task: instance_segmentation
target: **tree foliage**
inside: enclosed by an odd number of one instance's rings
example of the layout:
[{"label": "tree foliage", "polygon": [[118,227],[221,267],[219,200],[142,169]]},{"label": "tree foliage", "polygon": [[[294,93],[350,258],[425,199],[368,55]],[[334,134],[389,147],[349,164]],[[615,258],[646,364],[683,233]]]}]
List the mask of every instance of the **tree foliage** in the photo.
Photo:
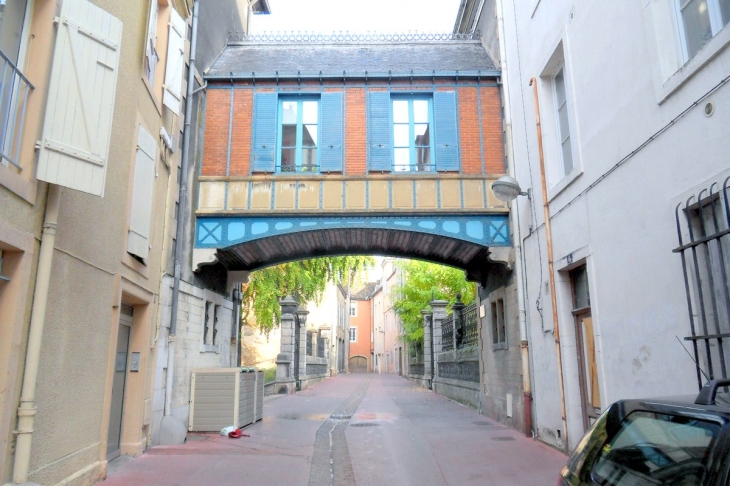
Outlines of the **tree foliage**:
[{"label": "tree foliage", "polygon": [[374,266],[374,259],[369,256],[344,256],[342,257],[329,257],[297,261],[265,268],[252,273],[248,283],[243,286],[242,313],[242,323],[250,325],[255,321],[262,332],[268,332],[278,323],[280,314],[279,300],[290,294],[300,303],[312,301],[319,302],[329,282],[348,284],[354,281],[361,271]]},{"label": "tree foliage", "polygon": [[473,282],[467,282],[463,270],[427,262],[412,260],[404,260],[397,263],[402,273],[402,283],[395,287],[393,304],[395,311],[403,323],[406,339],[412,342],[418,342],[423,340],[423,317],[421,311],[429,307],[431,300],[445,300],[449,302],[448,310],[456,300],[456,294],[461,293],[463,304],[469,304],[475,299],[476,287]]}]

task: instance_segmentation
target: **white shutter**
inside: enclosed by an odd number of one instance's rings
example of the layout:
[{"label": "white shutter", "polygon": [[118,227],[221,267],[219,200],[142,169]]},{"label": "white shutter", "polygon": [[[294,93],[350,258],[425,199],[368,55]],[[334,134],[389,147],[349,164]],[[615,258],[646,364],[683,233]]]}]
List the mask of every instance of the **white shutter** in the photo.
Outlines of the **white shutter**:
[{"label": "white shutter", "polygon": [[179,114],[181,99],[183,69],[184,67],[184,44],[186,28],[186,23],[173,7],[171,10],[170,24],[168,42],[168,47],[164,88],[163,103],[178,116]]},{"label": "white shutter", "polygon": [[155,175],[155,164],[157,149],[157,140],[139,125],[138,144],[135,166],[128,238],[127,251],[143,259],[147,258],[149,251],[149,246],[153,190]]},{"label": "white shutter", "polygon": [[113,114],[122,28],[121,21],[86,0],[64,0],[59,19],[42,136],[41,140],[37,175],[38,179],[99,196],[103,196]]},{"label": "white shutter", "polygon": [[150,0],[150,12],[145,52],[146,60],[146,75],[148,80],[151,85],[154,85],[154,79],[157,65],[158,57],[156,49],[158,15],[159,9],[158,0]]}]

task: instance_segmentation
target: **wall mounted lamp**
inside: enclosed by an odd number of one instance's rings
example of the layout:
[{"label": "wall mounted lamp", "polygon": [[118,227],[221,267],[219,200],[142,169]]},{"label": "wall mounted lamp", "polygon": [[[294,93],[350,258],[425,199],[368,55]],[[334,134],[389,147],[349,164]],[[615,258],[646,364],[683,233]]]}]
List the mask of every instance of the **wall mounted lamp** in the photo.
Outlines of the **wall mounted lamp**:
[{"label": "wall mounted lamp", "polygon": [[527,192],[523,192],[517,180],[510,176],[503,176],[492,183],[492,189],[496,197],[501,201],[509,203],[521,195],[531,197],[531,192],[528,188]]}]

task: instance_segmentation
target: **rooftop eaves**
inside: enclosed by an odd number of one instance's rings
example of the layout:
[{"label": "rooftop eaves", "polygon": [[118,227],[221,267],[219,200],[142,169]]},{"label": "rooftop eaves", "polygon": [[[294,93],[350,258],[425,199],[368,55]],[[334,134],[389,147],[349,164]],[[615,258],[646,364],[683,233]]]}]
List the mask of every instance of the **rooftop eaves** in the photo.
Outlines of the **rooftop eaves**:
[{"label": "rooftop eaves", "polygon": [[206,79],[333,79],[353,78],[362,79],[417,78],[488,78],[498,77],[500,73],[480,43],[478,34],[348,34],[344,33],[328,35],[304,33],[288,34],[277,33],[252,35],[235,34],[229,35],[229,43],[206,74]]}]

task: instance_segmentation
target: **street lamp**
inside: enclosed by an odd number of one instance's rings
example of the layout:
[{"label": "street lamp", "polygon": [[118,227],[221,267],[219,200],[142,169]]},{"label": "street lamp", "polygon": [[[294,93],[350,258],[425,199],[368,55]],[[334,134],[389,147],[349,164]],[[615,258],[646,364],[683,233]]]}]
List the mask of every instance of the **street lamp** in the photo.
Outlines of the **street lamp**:
[{"label": "street lamp", "polygon": [[492,189],[498,200],[505,202],[510,202],[521,195],[530,197],[530,191],[524,192],[521,189],[517,180],[510,176],[504,176],[492,183]]}]

